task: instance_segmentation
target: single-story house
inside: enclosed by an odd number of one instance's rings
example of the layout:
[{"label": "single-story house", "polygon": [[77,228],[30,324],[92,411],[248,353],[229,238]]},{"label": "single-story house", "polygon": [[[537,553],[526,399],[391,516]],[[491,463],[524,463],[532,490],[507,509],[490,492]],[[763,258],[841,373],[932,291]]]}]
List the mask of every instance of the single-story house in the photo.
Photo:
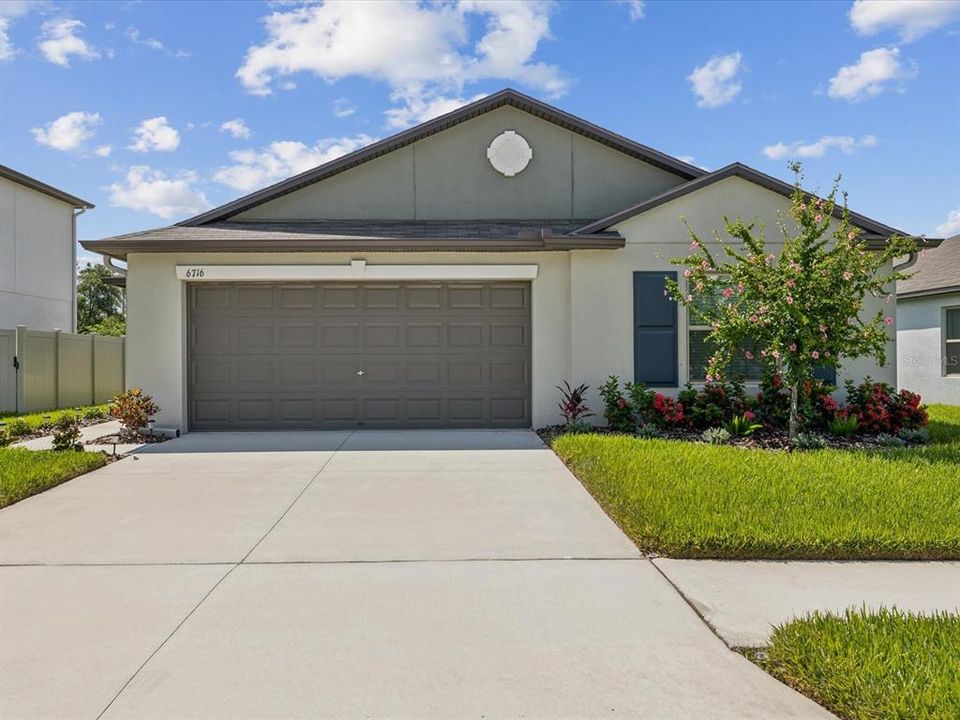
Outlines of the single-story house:
[{"label": "single-story house", "polygon": [[74,333],[76,325],[76,217],[94,206],[90,203],[6,166],[0,165],[0,329],[12,329],[19,325],[26,325],[38,330],[61,330]]},{"label": "single-story house", "polygon": [[914,274],[908,279],[897,283],[897,345],[898,379],[900,387],[919,392],[926,402],[960,405],[960,234],[945,240],[938,248],[927,250],[907,271]]},{"label": "single-story house", "polygon": [[[707,239],[727,215],[759,219],[775,232],[778,213],[787,211],[793,186],[736,162],[711,173],[512,90],[507,89],[176,225],[83,243],[86,249],[127,261],[128,323],[127,383],[152,393],[162,409],[157,423],[187,430],[287,428],[534,427],[558,421],[558,382],[587,383],[595,390],[611,373],[672,392],[704,377],[704,329],[689,325],[685,312],[663,295],[665,275],[677,276],[671,259],[688,253],[689,238],[681,217]],[[895,366],[856,360],[845,365],[840,379],[870,376],[895,384]],[[852,221],[879,247],[895,229],[855,213]]]}]

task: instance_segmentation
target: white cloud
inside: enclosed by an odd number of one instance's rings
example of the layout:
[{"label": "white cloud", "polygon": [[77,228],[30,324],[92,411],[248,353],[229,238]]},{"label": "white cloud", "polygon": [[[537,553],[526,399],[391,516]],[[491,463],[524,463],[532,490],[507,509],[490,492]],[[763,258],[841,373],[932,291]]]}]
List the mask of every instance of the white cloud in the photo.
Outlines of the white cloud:
[{"label": "white cloud", "polygon": [[904,65],[900,58],[900,49],[895,47],[887,48],[882,47],[861,53],[857,64],[841,67],[836,76],[831,78],[828,91],[829,97],[855,102],[878,95],[887,89],[887,84],[896,81],[901,81],[914,77],[917,71],[914,64]]},{"label": "white cloud", "polygon": [[703,108],[716,108],[731,102],[742,89],[738,75],[742,69],[742,54],[738,51],[725,55],[712,57],[708,62],[701,66],[696,67],[687,79],[691,83],[693,91],[697,97],[697,106]]},{"label": "white cloud", "polygon": [[850,23],[859,34],[869,36],[888,29],[898,31],[902,42],[910,42],[934,30],[960,18],[960,3],[955,0],[855,0],[849,12]]},{"label": "white cloud", "polygon": [[45,21],[41,27],[41,38],[38,46],[46,59],[51,62],[66,67],[70,67],[70,57],[75,56],[81,59],[88,60],[98,59],[100,55],[99,51],[88,43],[77,34],[85,26],[82,21],[67,18]]},{"label": "white cloud", "polygon": [[98,157],[109,157],[112,151],[112,145],[100,145],[94,149],[93,153]]},{"label": "white cloud", "polygon": [[94,127],[102,122],[99,113],[90,113],[79,111],[75,111],[66,114],[49,123],[46,127],[34,128],[31,131],[36,141],[40,144],[63,151],[71,151],[80,149],[87,140],[92,138],[95,134]]},{"label": "white cloud", "polygon": [[0,62],[12,60],[18,52],[11,42],[9,34],[13,20],[45,6],[45,2],[22,0],[1,0],[0,5]]},{"label": "white cloud", "polygon": [[[466,84],[488,79],[517,81],[554,97],[565,93],[569,83],[556,66],[532,60],[540,42],[550,37],[549,19],[556,6],[548,2],[497,2],[489,0],[461,0],[456,3],[422,3],[391,0],[378,3],[351,3],[331,2],[275,11],[264,20],[268,36],[263,44],[250,47],[236,75],[244,87],[253,94],[270,95],[277,80],[301,72],[310,72],[330,82],[353,75],[388,83],[393,98],[405,103],[459,95]],[[471,49],[470,26],[482,20],[485,32]]]},{"label": "white cloud", "polygon": [[164,115],[148,119],[141,122],[134,132],[134,143],[127,148],[137,152],[162,151],[174,151],[179,145],[180,141],[179,132],[169,124],[168,120]]},{"label": "white cloud", "polygon": [[645,14],[644,0],[617,0],[618,4],[627,6],[630,20],[632,21],[636,21],[644,18]]},{"label": "white cloud", "polygon": [[394,99],[403,99],[404,104],[399,107],[390,109],[385,112],[387,119],[387,126],[393,128],[402,128],[429,120],[485,97],[485,94],[479,94],[470,98],[416,95],[404,98],[397,97]]},{"label": "white cloud", "polygon": [[235,164],[219,168],[213,176],[216,181],[240,191],[250,191],[308,170],[374,142],[375,138],[361,134],[353,137],[329,138],[320,141],[312,147],[297,141],[276,141],[258,151],[253,149],[233,151],[228,155]]},{"label": "white cloud", "polygon": [[700,168],[704,170],[709,170],[709,167],[697,162],[695,157],[691,155],[677,155],[677,159],[688,164],[693,165]]},{"label": "white cloud", "polygon": [[851,136],[839,136],[827,135],[812,143],[805,143],[801,141],[796,141],[789,143],[780,142],[763,148],[763,153],[766,157],[777,160],[787,158],[822,158],[830,148],[837,148],[842,154],[851,154],[861,149],[876,146],[877,138],[872,135],[865,135],[858,139]]},{"label": "white cloud", "polygon": [[333,101],[333,114],[339,118],[345,118],[355,114],[357,107],[348,98],[342,97]]},{"label": "white cloud", "polygon": [[[190,53],[180,50],[175,51],[168,48],[159,39],[151,37],[144,37],[138,29],[134,27],[127,27],[122,33],[133,43],[154,50],[160,51],[169,56],[178,57],[190,57]],[[107,22],[106,29],[110,30],[115,29],[115,25]]]},{"label": "white cloud", "polygon": [[251,136],[251,132],[242,118],[236,118],[225,122],[220,125],[220,132],[227,132],[235,139],[249,139]]},{"label": "white cloud", "polygon": [[204,193],[195,187],[198,177],[195,172],[185,171],[168,177],[163,171],[155,170],[147,166],[133,166],[128,171],[124,182],[111,184],[104,189],[110,191],[111,205],[141,211],[146,211],[167,219],[177,216],[186,216],[195,214],[211,207]]},{"label": "white cloud", "polygon": [[935,234],[939,237],[951,237],[956,234],[960,233],[960,207],[949,212],[945,221],[936,227]]}]

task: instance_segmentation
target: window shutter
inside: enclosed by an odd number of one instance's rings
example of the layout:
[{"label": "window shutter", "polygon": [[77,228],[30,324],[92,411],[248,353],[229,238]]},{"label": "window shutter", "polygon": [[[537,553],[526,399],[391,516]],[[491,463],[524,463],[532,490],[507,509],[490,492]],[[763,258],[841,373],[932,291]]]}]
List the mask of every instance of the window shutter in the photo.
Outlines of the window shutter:
[{"label": "window shutter", "polygon": [[678,311],[677,304],[664,294],[666,277],[676,280],[677,272],[633,272],[634,353],[634,380],[650,386],[673,387],[678,386],[678,354],[677,331]]},{"label": "window shutter", "polygon": [[817,379],[821,380],[831,385],[837,386],[837,375],[835,367],[822,365],[817,365],[813,371],[813,376]]}]

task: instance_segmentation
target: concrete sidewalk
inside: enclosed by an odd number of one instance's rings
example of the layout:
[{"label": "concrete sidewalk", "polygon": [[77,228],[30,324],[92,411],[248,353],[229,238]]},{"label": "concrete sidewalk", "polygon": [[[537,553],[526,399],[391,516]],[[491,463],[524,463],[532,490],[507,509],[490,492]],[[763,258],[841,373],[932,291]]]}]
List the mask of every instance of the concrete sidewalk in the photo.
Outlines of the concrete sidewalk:
[{"label": "concrete sidewalk", "polygon": [[553,453],[532,432],[194,433],[156,446],[0,511],[0,717],[206,718],[375,717],[407,718],[524,717],[557,718],[826,718],[832,716],[725,647],[654,567],[613,524]]},{"label": "concrete sidewalk", "polygon": [[684,560],[659,558],[653,561],[703,618],[730,647],[759,647],[767,644],[773,627],[816,611],[841,614],[848,608],[896,607],[908,612],[960,611],[960,562],[805,562]]}]

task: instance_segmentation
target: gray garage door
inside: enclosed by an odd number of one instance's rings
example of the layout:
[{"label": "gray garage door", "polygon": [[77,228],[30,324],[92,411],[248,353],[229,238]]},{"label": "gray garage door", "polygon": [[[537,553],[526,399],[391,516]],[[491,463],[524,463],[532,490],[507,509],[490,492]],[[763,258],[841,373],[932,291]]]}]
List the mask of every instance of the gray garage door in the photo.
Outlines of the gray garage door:
[{"label": "gray garage door", "polygon": [[197,429],[489,427],[528,427],[530,423],[530,283],[437,283],[317,284],[204,283],[188,285],[188,387],[190,428]]}]

